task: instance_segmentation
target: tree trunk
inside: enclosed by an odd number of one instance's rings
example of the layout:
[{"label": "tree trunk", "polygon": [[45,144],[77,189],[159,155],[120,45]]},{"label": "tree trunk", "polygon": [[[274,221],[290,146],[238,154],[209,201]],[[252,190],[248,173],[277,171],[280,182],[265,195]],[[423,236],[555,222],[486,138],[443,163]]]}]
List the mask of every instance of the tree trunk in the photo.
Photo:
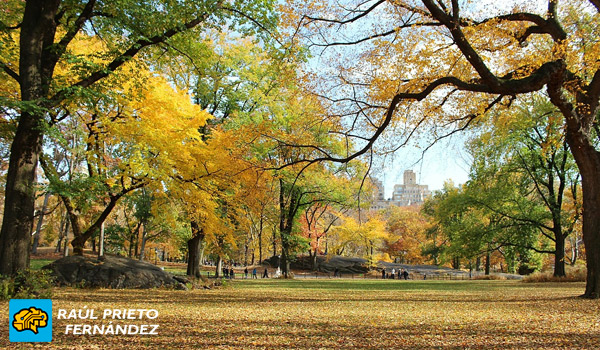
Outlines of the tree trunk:
[{"label": "tree trunk", "polygon": [[571,260],[570,264],[571,266],[575,266],[576,263],[578,258],[579,252],[579,248],[578,243],[579,245],[578,239],[576,234],[575,236],[571,238]]},{"label": "tree trunk", "polygon": [[142,224],[142,237],[140,250],[139,255],[139,260],[142,261],[144,260],[145,256],[145,247],[147,239],[148,234],[147,231],[146,224],[144,221]]},{"label": "tree trunk", "polygon": [[486,253],[485,270],[485,275],[488,276],[490,275],[491,257],[491,254],[488,249],[488,251]]},{"label": "tree trunk", "polygon": [[554,277],[566,277],[565,264],[565,238],[562,234],[562,232],[556,232],[555,235],[555,246],[556,252],[555,250],[554,273]]},{"label": "tree trunk", "polygon": [[200,253],[203,237],[199,235],[193,237],[189,240],[187,242],[189,258],[188,257],[187,274],[189,276],[196,277],[200,277]]},{"label": "tree trunk", "polygon": [[318,267],[317,257],[318,253],[317,248],[316,250],[315,248],[314,253],[311,258],[312,261],[311,266],[313,271],[317,271]]},{"label": "tree trunk", "polygon": [[62,244],[63,238],[64,240],[66,236],[65,231],[65,225],[68,218],[62,217],[62,214],[60,223],[58,239],[57,244],[55,249],[55,253],[60,253],[62,249]]},{"label": "tree trunk", "polygon": [[187,243],[188,249],[188,253],[187,276],[200,277],[200,273],[201,259],[203,254],[202,249],[204,237],[204,234],[198,223],[194,221],[191,222],[192,237]]},{"label": "tree trunk", "polygon": [[[215,274],[217,279],[223,275],[222,270],[223,261],[220,255],[219,255],[217,259],[216,269]],[[226,275],[225,277],[227,277]]]},{"label": "tree trunk", "polygon": [[294,219],[299,209],[301,196],[297,188],[293,184],[289,188],[289,194],[287,197],[285,191],[287,186],[285,184],[283,179],[280,179],[279,204],[280,213],[279,218],[279,228],[281,243],[281,253],[280,266],[283,279],[291,277],[290,272],[290,240],[293,231]]},{"label": "tree trunk", "polygon": [[276,244],[277,236],[278,229],[277,226],[275,226],[273,231],[272,242],[273,251],[272,256],[276,256],[277,254]]},{"label": "tree trunk", "polygon": [[44,217],[47,207],[50,194],[49,192],[46,192],[43,203],[41,211],[39,213],[38,223],[37,224],[33,242],[32,247],[32,254],[37,254],[37,249],[39,245],[39,241],[41,236],[41,231],[43,224]]},{"label": "tree trunk", "polygon": [[202,238],[202,241],[200,251],[199,267],[204,265],[204,259],[206,244],[206,243]]},{"label": "tree trunk", "polygon": [[[582,201],[583,207],[582,220],[583,226],[582,230],[586,256],[587,274],[586,292],[582,296],[586,298],[596,299],[600,298],[600,175],[600,154],[595,148],[594,143],[590,141],[591,132],[584,130],[576,118],[566,115],[567,125],[567,141],[579,169],[581,175],[583,200]],[[556,99],[556,95],[551,95],[554,103]],[[559,106],[563,112],[564,114],[564,106]]]},{"label": "tree trunk", "polygon": [[139,235],[141,226],[139,226],[136,231],[135,238],[134,253],[134,257],[136,257],[138,256],[139,246]]},{"label": "tree trunk", "polygon": [[291,233],[291,229],[289,233],[285,227],[281,234],[281,257],[280,262],[281,274],[283,278],[290,278],[290,270],[289,245],[288,238]]},{"label": "tree trunk", "polygon": [[132,258],[134,242],[134,239],[136,235],[134,233],[130,233],[129,244],[128,253],[128,257],[131,258]]},{"label": "tree trunk", "polygon": [[67,217],[67,219],[65,223],[64,245],[63,252],[63,256],[65,257],[69,256],[69,241],[68,237],[69,227],[70,222]]},{"label": "tree trunk", "polygon": [[247,241],[244,247],[244,266],[248,266],[248,260],[249,244]]},{"label": "tree trunk", "polygon": [[[262,262],[263,257],[262,250],[262,239],[263,227],[264,219],[262,213],[261,213],[259,225],[258,239],[259,251],[259,262]],[[253,261],[252,265],[254,265],[254,255],[253,257]]]},{"label": "tree trunk", "polygon": [[587,272],[587,281],[585,294],[583,296],[587,298],[598,299],[600,296],[600,178],[598,174],[600,174],[600,158],[596,163],[596,169],[594,175],[586,173],[584,178],[584,171],[581,172],[582,178],[583,200],[583,240],[585,245]]},{"label": "tree trunk", "polygon": [[88,228],[88,229],[82,232],[80,215],[69,198],[62,197],[64,203],[70,216],[73,230],[74,238],[71,243],[73,247],[73,253],[76,255],[82,255],[87,240],[95,234],[99,232],[102,225],[110,213],[112,212],[121,196],[122,195],[111,197],[109,202],[96,220]]},{"label": "tree trunk", "polygon": [[0,275],[12,275],[29,267],[29,258],[31,238],[31,230],[33,223],[35,199],[35,181],[36,169],[41,148],[42,138],[38,125],[41,118],[23,112],[20,119],[16,134],[12,144],[6,181],[4,209],[2,228],[0,232]]},{"label": "tree trunk", "polygon": [[[20,115],[16,131],[11,145],[8,169],[6,176],[3,222],[0,232],[0,274],[13,275],[29,266],[30,248],[35,206],[35,186],[36,170],[43,143],[44,113],[40,108],[24,108]],[[56,30],[56,16],[60,2],[59,0],[33,0],[26,2],[23,18],[20,24],[20,47],[19,72],[21,100],[33,104],[39,103],[47,94],[55,62],[48,59],[48,48],[52,45]]]},{"label": "tree trunk", "polygon": [[452,267],[455,269],[459,269],[460,267],[460,258],[458,257],[454,257],[452,260]]}]

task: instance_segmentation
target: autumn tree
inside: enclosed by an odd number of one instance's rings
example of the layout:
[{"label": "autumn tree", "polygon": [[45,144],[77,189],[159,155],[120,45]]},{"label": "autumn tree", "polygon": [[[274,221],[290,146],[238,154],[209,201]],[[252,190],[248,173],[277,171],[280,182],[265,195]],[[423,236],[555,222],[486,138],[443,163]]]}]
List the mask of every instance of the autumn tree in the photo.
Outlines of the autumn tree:
[{"label": "autumn tree", "polygon": [[[571,234],[576,235],[575,231],[580,215],[581,202],[578,197],[579,175],[562,131],[563,121],[556,109],[542,96],[534,96],[530,99],[521,101],[515,110],[516,118],[505,113],[494,118],[494,128],[481,134],[469,144],[474,161],[468,186],[475,204],[489,211],[491,215],[499,216],[505,223],[513,222],[517,225],[527,225],[535,228],[541,235],[541,239],[549,240],[554,248],[541,249],[530,246],[531,249],[554,255],[554,276],[565,277],[565,241]],[[511,244],[508,239],[505,244]]]},{"label": "autumn tree", "polygon": [[421,264],[426,260],[422,252],[429,242],[425,233],[429,225],[427,218],[420,214],[420,208],[415,206],[405,207],[392,206],[385,211],[386,223],[386,229],[389,233],[389,238],[386,239],[384,251],[401,263],[416,264]]},{"label": "autumn tree", "polygon": [[[188,240],[188,252],[194,259],[202,246],[218,250],[221,259],[224,252],[219,242],[206,240],[215,233],[207,233],[204,227],[205,217],[196,215],[197,209],[190,193],[197,192],[200,198],[209,192],[220,205],[227,202],[227,207],[246,211],[250,218],[252,227],[245,238],[250,239],[254,234],[258,233],[259,255],[262,259],[263,229],[265,225],[267,208],[274,200],[266,194],[273,187],[271,178],[258,171],[259,167],[252,163],[252,152],[245,152],[256,135],[253,131],[246,133],[243,126],[260,111],[265,110],[277,100],[281,80],[278,73],[281,62],[274,57],[276,51],[270,49],[269,38],[247,37],[240,38],[236,34],[208,31],[197,41],[177,41],[165,51],[172,51],[169,57],[182,50],[189,54],[177,59],[177,64],[170,58],[164,62],[162,53],[157,54],[160,67],[172,83],[181,89],[191,92],[195,104],[213,116],[198,131],[202,141],[208,146],[205,154],[197,154],[191,159],[183,159],[176,164],[169,184],[175,197],[184,192],[182,205],[190,220],[193,234]],[[240,248],[231,244],[233,238],[221,239],[223,244],[232,246],[234,250]],[[200,268],[191,266],[195,262],[189,262],[188,271],[194,274]],[[250,242],[244,242],[246,258],[248,254]],[[220,198],[222,193],[228,193],[228,199]],[[240,215],[235,226],[240,226]],[[203,166],[194,165],[194,159]],[[229,249],[228,256],[233,251]]]},{"label": "autumn tree", "polygon": [[[393,1],[377,0],[326,7],[318,6],[319,2],[292,3],[297,7],[301,23],[293,28],[302,28],[305,40],[314,48],[325,48],[325,57],[336,66],[337,74],[322,91],[323,95],[336,96],[334,102],[344,115],[356,116],[356,122],[366,126],[360,136],[368,140],[362,149],[348,157],[321,157],[345,162],[366,153],[383,131],[406,121],[409,127],[402,135],[408,137],[414,134],[411,130],[425,126],[429,120],[437,126],[437,139],[465,129],[493,110],[511,107],[511,102],[520,95],[545,89],[553,105],[560,111],[566,125],[565,136],[581,173],[583,193],[583,235],[586,248],[588,278],[584,297],[600,298],[600,181],[597,176],[600,170],[600,154],[598,150],[597,120],[600,91],[600,77],[596,42],[600,4],[593,0],[564,2],[549,0],[544,8],[540,8],[533,2],[515,4],[512,10],[500,10],[491,5],[483,7],[468,1]],[[352,46],[353,56],[349,50],[338,56],[332,50]],[[357,134],[347,131],[349,137]],[[344,57],[342,62],[334,57]]]},{"label": "autumn tree", "polygon": [[[154,46],[167,45],[172,38],[210,26],[221,25],[237,25],[247,28],[251,18],[266,26],[272,22],[269,2],[237,2],[232,6],[223,1],[199,2],[195,1],[173,2],[166,1],[152,4],[123,1],[102,2],[93,0],[69,2],[57,0],[41,1],[10,1],[2,2],[1,30],[4,43],[16,42],[2,47],[2,80],[10,79],[18,83],[20,94],[5,95],[4,105],[12,109],[17,126],[12,142],[7,176],[2,230],[0,234],[0,273],[13,274],[28,266],[29,238],[33,217],[35,173],[46,129],[59,122],[64,113],[59,106],[68,101],[74,101],[86,93],[87,89],[101,81],[119,69],[133,57]],[[97,35],[104,40],[105,46],[102,51],[86,55],[73,55],[70,50],[75,37],[86,34]],[[76,63],[72,69],[61,73],[58,68],[60,64],[67,61]]]},{"label": "autumn tree", "polygon": [[328,238],[329,250],[336,255],[366,257],[372,267],[384,256],[381,253],[385,245],[385,241],[389,239],[389,234],[387,230],[385,221],[380,214],[374,213],[359,220],[355,217],[351,216],[342,216],[337,224],[331,228]]},{"label": "autumn tree", "polygon": [[317,269],[317,257],[319,253],[322,253],[321,246],[322,239],[327,237],[327,234],[331,228],[337,221],[339,218],[332,209],[329,203],[316,203],[305,210],[301,219],[302,231],[304,235],[309,241],[310,246],[308,251],[313,271]]}]

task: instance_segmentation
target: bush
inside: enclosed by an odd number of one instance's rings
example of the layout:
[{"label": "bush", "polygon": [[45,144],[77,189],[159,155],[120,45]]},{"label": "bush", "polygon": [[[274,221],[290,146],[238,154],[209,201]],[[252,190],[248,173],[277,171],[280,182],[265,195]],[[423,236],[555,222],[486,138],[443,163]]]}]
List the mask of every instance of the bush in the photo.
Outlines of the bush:
[{"label": "bush", "polygon": [[524,278],[523,281],[532,283],[541,282],[585,282],[587,278],[587,271],[585,267],[581,266],[577,266],[573,267],[566,267],[566,277],[557,277],[553,276],[553,272],[551,271],[540,272],[534,273]]},{"label": "bush", "polygon": [[501,275],[493,274],[489,274],[491,275],[475,275],[471,278],[474,280],[506,280],[506,277]]},{"label": "bush", "polygon": [[28,270],[24,270],[19,272],[16,276],[0,276],[0,299],[30,299],[34,298],[45,299],[52,297],[53,278],[50,271],[44,270],[36,271]]}]

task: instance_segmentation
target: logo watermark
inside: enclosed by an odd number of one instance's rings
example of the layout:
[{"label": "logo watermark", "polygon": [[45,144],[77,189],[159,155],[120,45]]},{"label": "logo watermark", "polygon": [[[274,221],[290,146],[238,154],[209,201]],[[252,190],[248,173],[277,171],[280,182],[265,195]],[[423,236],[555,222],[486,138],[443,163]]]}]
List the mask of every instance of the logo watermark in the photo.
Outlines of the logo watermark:
[{"label": "logo watermark", "polygon": [[11,299],[9,302],[9,340],[12,342],[52,342],[52,299]]}]

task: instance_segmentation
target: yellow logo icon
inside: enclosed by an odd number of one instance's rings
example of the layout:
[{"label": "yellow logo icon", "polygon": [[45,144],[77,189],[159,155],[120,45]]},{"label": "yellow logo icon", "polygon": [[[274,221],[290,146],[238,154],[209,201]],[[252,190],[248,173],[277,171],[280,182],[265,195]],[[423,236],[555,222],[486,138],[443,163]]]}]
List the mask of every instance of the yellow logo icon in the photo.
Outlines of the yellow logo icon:
[{"label": "yellow logo icon", "polygon": [[40,309],[33,307],[28,308],[30,309],[23,309],[18,312],[14,315],[14,319],[12,325],[17,331],[21,331],[30,330],[36,334],[38,334],[38,327],[42,328],[48,325],[48,316],[46,312]]}]

